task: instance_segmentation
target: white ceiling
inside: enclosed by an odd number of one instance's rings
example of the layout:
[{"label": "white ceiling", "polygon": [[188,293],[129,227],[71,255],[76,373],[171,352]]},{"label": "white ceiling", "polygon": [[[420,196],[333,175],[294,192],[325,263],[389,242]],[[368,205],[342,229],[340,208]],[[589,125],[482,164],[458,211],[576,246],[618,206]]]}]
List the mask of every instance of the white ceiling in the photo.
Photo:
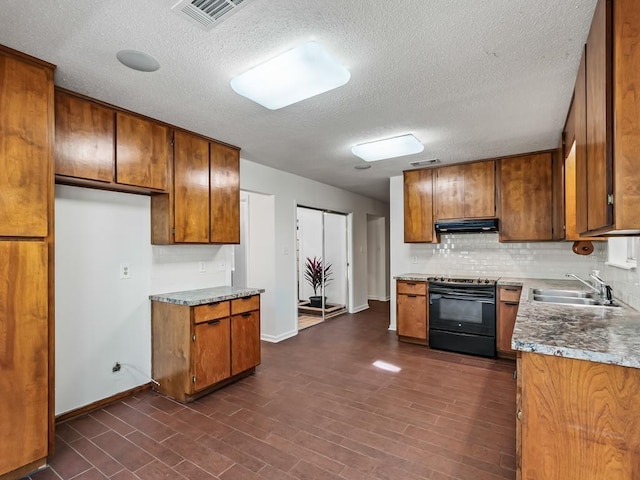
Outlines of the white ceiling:
[{"label": "white ceiling", "polygon": [[[87,95],[241,147],[243,158],[388,202],[388,178],[408,169],[410,161],[437,157],[446,164],[557,147],[569,104],[581,52],[597,0],[407,0],[394,2],[378,0],[256,0],[207,33],[170,11],[177,0],[3,0],[0,5],[0,43],[56,64],[56,84]],[[232,92],[230,78],[307,40],[317,40],[351,71],[351,82],[338,89],[272,112]],[[426,147],[421,154],[377,162],[368,170],[353,169],[363,162],[349,151],[354,144],[412,132]],[[114,56],[121,49],[139,49],[156,57],[163,67],[153,74],[127,70]]]}]

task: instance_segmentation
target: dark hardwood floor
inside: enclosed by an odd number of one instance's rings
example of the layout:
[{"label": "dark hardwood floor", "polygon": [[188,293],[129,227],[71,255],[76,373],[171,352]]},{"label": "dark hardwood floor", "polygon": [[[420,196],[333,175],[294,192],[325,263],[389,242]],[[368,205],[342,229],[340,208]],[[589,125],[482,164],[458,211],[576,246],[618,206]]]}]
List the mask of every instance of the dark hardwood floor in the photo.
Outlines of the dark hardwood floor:
[{"label": "dark hardwood floor", "polygon": [[[277,344],[263,343],[263,360],[255,375],[185,406],[148,391],[57,426],[57,450],[47,469],[31,476],[33,480],[66,479],[86,480],[110,478],[118,480],[139,479],[303,480],[328,479],[435,479],[490,480],[515,478],[515,398],[514,363],[429,350],[424,347],[398,343],[394,332],[387,331],[389,303],[372,302],[369,311],[342,316],[300,332],[299,336]],[[377,360],[402,368],[397,374],[373,366]]]}]

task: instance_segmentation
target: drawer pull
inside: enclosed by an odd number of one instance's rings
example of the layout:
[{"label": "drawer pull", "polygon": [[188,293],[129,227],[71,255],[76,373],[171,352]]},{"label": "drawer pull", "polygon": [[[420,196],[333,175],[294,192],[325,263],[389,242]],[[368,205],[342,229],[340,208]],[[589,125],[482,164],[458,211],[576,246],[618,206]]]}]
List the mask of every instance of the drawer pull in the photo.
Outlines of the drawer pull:
[{"label": "drawer pull", "polygon": [[406,295],[410,298],[415,298],[418,296],[416,295]]},{"label": "drawer pull", "polygon": [[506,305],[510,305],[515,306],[519,305],[519,302],[515,302],[503,301],[502,303]]},{"label": "drawer pull", "polygon": [[252,315],[252,313],[244,313],[243,312],[242,317],[251,317]]},{"label": "drawer pull", "polygon": [[517,292],[521,289],[517,288],[504,288],[505,291],[516,292]]},{"label": "drawer pull", "polygon": [[221,320],[219,319],[215,320],[212,320],[207,322],[207,325],[215,325],[219,324]]},{"label": "drawer pull", "polygon": [[411,286],[415,286],[416,284],[414,283],[406,282],[406,285]]}]

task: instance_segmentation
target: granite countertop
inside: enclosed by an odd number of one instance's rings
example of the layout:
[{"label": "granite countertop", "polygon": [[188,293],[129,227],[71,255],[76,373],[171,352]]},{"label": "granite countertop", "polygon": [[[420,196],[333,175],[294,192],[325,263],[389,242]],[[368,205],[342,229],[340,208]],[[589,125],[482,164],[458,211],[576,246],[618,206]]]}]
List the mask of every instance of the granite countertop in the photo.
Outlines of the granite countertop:
[{"label": "granite countertop", "polygon": [[[630,367],[640,368],[640,312],[616,300],[620,307],[600,307],[565,305],[537,302],[531,298],[531,288],[546,288],[588,291],[586,287],[574,280],[560,280],[500,277],[497,286],[522,286],[522,293],[512,339],[512,348],[517,350]],[[398,280],[419,281],[426,281],[428,277],[441,276],[441,274],[429,274],[407,273],[393,277]]]},{"label": "granite countertop", "polygon": [[243,288],[227,286],[216,287],[183,291],[149,295],[150,300],[167,303],[190,306],[194,306],[245,297],[259,294],[264,292],[264,289],[252,288]]},{"label": "granite countertop", "polygon": [[636,368],[640,368],[640,312],[618,301],[619,307],[599,307],[564,305],[545,303],[534,301],[530,298],[532,288],[554,288],[587,291],[579,282],[571,280],[515,279],[500,279],[499,285],[522,285],[522,293],[512,339],[512,348],[518,350]]}]

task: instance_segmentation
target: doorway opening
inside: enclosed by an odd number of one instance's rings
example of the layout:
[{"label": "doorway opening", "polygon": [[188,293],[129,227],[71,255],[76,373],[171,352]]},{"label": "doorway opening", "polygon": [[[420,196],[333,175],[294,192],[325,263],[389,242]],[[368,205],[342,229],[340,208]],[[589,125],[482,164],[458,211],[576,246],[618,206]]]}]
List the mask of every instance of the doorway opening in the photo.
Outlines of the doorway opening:
[{"label": "doorway opening", "polygon": [[348,310],[349,295],[348,256],[348,214],[307,207],[298,206],[296,214],[296,246],[298,301],[298,330],[313,326],[342,314]]}]

